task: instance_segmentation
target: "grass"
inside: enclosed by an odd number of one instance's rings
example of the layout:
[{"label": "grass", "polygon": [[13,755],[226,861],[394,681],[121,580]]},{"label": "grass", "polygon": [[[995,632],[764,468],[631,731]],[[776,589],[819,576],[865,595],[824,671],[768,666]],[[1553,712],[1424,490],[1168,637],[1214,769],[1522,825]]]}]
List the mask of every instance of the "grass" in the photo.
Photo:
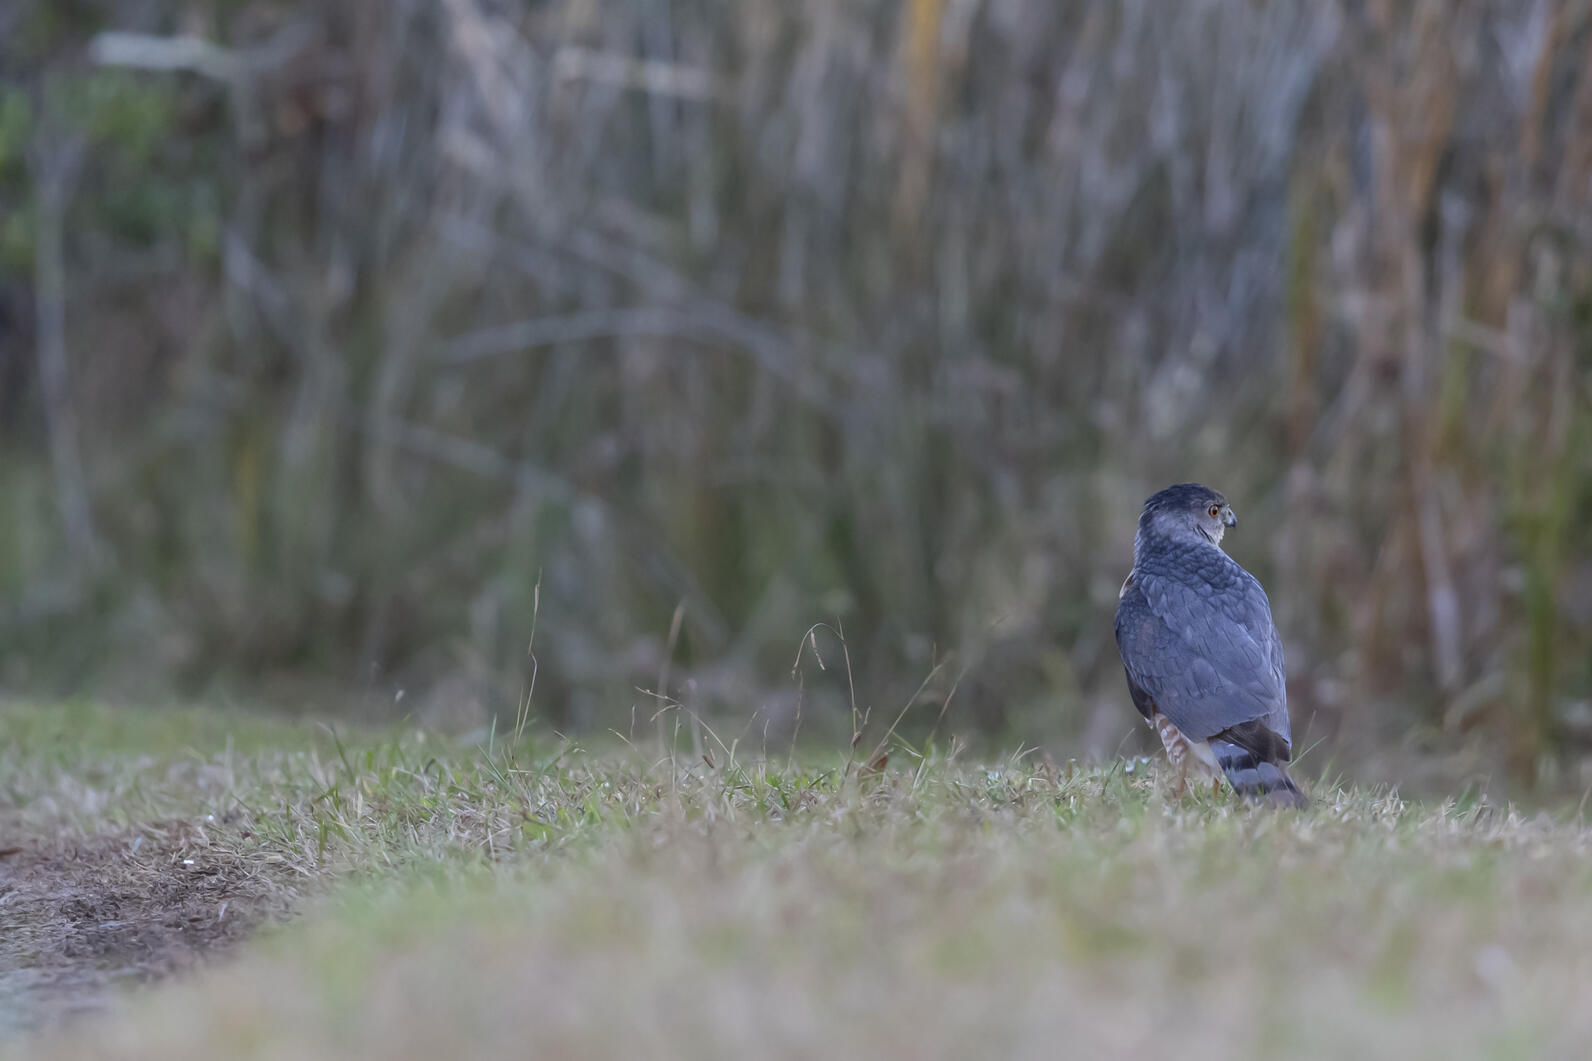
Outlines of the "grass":
[{"label": "grass", "polygon": [[[9,1057],[817,1056],[1262,1056],[1583,1057],[1592,1029],[1581,995],[1592,971],[1592,834],[1580,821],[1486,806],[1414,805],[1385,792],[1322,788],[1308,814],[1267,813],[1210,793],[1174,800],[1140,769],[1061,770],[1030,756],[983,764],[932,757],[870,773],[784,762],[652,762],[633,749],[591,754],[571,745],[455,746],[411,733],[334,735],[321,728],[234,721],[201,714],[117,714],[83,706],[65,714],[18,708],[0,713],[1,827],[43,843],[53,829],[89,839],[185,827],[181,857],[271,886],[255,898],[275,922],[234,958],[120,997],[105,1013],[23,1040]],[[91,735],[103,726],[126,727],[114,743]]]}]

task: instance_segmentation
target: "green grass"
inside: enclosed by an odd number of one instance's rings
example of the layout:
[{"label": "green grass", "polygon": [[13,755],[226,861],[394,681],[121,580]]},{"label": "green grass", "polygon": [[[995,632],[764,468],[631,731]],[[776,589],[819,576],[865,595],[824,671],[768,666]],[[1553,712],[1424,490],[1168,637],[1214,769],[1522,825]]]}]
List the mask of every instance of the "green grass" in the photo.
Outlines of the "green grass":
[{"label": "green grass", "polygon": [[[128,996],[106,1015],[22,1043],[21,1052],[35,1057],[263,1057],[1231,1056],[1576,1057],[1592,1042],[1592,1018],[1582,996],[1592,971],[1592,834],[1580,822],[1495,808],[1409,804],[1386,792],[1319,790],[1308,814],[1270,813],[1206,793],[1174,800],[1141,771],[1056,769],[1029,757],[984,764],[931,758],[868,775],[833,764],[656,762],[635,749],[588,753],[572,746],[457,747],[412,733],[356,734],[257,723],[247,742],[211,715],[121,716],[82,707],[73,716],[7,711],[0,718],[4,775],[32,796],[10,820],[65,824],[84,833],[131,828],[149,810],[214,818],[190,857],[290,869],[306,885],[299,919],[266,932],[233,961]],[[82,751],[67,753],[49,734],[67,716],[75,727],[126,726],[127,758],[85,731]],[[84,796],[83,768],[109,790],[138,795],[119,810]]]}]

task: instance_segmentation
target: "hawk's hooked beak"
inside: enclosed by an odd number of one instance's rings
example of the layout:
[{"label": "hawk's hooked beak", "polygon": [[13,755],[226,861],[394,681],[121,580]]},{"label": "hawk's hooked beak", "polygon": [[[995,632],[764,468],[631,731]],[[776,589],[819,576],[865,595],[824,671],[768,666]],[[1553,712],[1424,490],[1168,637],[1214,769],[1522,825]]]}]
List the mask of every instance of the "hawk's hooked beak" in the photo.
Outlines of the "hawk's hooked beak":
[{"label": "hawk's hooked beak", "polygon": [[1236,515],[1230,506],[1224,506],[1221,512],[1221,521],[1227,528],[1235,527],[1237,523],[1237,519]]}]

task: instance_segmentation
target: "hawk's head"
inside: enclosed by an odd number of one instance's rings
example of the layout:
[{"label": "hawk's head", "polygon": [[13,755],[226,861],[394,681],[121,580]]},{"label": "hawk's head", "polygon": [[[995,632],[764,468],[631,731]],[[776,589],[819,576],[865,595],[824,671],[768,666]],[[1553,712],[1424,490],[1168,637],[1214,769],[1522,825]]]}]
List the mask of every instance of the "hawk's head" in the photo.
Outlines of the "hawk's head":
[{"label": "hawk's head", "polygon": [[1223,494],[1199,484],[1187,483],[1170,486],[1146,500],[1139,522],[1139,534],[1175,539],[1201,541],[1219,544],[1226,529],[1236,525],[1236,516]]}]

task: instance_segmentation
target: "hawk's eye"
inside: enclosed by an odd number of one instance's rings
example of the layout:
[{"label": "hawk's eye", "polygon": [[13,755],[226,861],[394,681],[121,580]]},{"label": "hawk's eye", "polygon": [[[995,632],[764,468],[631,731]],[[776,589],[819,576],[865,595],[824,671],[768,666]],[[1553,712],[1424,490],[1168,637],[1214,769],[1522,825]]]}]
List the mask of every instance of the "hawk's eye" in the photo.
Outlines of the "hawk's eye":
[{"label": "hawk's eye", "polygon": [[1217,505],[1211,505],[1208,510],[1209,515],[1213,518],[1216,518],[1219,514],[1221,508]]}]

